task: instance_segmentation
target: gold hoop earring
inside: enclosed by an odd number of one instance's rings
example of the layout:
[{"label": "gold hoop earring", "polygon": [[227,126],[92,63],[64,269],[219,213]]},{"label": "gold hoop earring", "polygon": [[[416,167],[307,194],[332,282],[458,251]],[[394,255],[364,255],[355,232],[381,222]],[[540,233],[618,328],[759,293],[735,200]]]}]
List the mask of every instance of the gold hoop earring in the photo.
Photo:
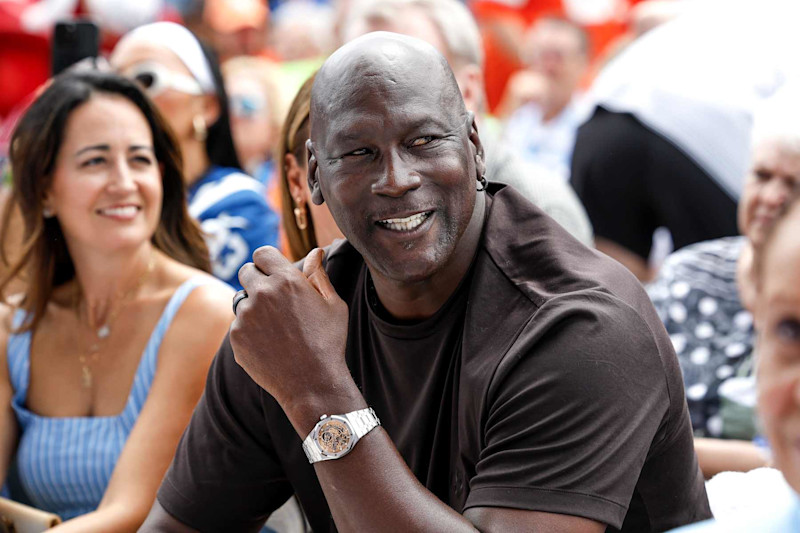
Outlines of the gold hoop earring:
[{"label": "gold hoop earring", "polygon": [[297,228],[302,231],[307,229],[308,225],[307,213],[305,205],[296,200],[295,202],[297,206],[295,207],[293,211]]},{"label": "gold hoop earring", "polygon": [[198,114],[199,115],[195,115],[192,121],[193,129],[193,134],[195,139],[200,142],[204,142],[206,140],[208,133],[206,122],[203,116]]}]

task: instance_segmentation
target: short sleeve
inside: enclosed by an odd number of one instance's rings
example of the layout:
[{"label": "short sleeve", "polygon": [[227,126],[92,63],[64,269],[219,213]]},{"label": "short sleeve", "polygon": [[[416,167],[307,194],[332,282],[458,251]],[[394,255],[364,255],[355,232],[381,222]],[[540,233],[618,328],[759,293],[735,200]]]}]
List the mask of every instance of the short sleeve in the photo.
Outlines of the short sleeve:
[{"label": "short sleeve", "polygon": [[258,530],[270,514],[284,503],[294,493],[279,462],[267,430],[260,396],[264,393],[235,362],[229,339],[226,338],[214,360],[207,381],[206,389],[178,446],[175,457],[158,491],[158,501],[168,513],[187,525],[202,531],[227,531]]},{"label": "short sleeve", "polygon": [[499,366],[488,396],[484,429],[485,443],[476,466],[476,473],[470,482],[470,493],[465,507],[506,507],[581,516],[618,528],[622,526],[633,494],[652,444],[669,411],[670,403],[664,367],[650,329],[634,310],[612,296],[603,293],[552,299],[538,311]]}]

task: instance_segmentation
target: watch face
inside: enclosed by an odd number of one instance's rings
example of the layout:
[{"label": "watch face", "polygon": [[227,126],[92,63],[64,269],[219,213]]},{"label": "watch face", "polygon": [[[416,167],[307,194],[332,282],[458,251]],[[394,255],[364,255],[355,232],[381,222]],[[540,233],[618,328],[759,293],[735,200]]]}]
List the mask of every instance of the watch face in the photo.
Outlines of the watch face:
[{"label": "watch face", "polygon": [[345,422],[334,419],[329,419],[320,425],[317,436],[317,443],[322,453],[328,455],[333,455],[348,451],[353,436],[349,427]]}]

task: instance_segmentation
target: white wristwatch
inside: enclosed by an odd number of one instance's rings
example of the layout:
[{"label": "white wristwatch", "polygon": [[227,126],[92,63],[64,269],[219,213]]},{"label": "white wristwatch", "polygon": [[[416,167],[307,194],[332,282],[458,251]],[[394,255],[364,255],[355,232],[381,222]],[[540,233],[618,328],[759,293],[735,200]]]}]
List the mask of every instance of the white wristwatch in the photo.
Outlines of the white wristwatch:
[{"label": "white wristwatch", "polygon": [[375,428],[380,425],[380,421],[372,408],[367,408],[340,415],[330,415],[323,414],[318,422],[303,442],[303,449],[310,463],[341,458],[352,450],[358,440]]}]

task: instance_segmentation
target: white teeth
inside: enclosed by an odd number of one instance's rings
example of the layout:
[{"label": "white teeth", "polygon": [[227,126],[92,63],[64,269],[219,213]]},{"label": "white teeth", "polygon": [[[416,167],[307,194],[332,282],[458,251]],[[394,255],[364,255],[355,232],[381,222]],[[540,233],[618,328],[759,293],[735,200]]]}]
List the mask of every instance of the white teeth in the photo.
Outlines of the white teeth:
[{"label": "white teeth", "polygon": [[428,217],[430,213],[426,212],[424,213],[420,213],[403,218],[397,218],[382,220],[378,223],[391,230],[398,231],[412,231],[422,224]]},{"label": "white teeth", "polygon": [[123,207],[119,207],[104,209],[99,212],[103,215],[121,217],[131,217],[135,215],[138,210],[137,206],[127,206]]}]

